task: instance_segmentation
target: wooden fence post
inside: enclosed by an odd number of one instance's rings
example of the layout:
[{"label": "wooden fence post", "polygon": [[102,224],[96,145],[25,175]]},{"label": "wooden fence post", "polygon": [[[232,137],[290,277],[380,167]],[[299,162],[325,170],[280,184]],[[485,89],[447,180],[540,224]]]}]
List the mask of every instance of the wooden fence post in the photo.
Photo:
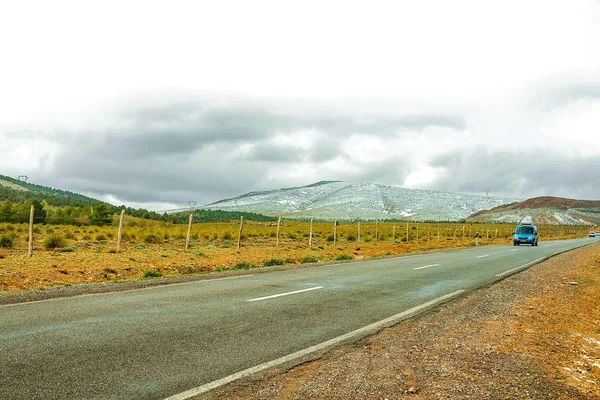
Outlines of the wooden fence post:
[{"label": "wooden fence post", "polygon": [[438,226],[437,231],[437,239],[439,242],[440,238],[440,230]]},{"label": "wooden fence post", "polygon": [[408,245],[409,239],[409,225],[407,221],[406,228],[406,242]]},{"label": "wooden fence post", "polygon": [[361,231],[360,226],[360,221],[358,221],[357,224],[357,233],[358,231],[357,239],[357,243],[360,243],[360,235]]},{"label": "wooden fence post", "polygon": [[280,227],[281,217],[278,218],[277,229],[277,235],[276,246],[279,246]]},{"label": "wooden fence post", "polygon": [[33,232],[34,212],[34,205],[31,205],[30,210],[29,232],[28,256],[30,257],[32,256],[33,244]]},{"label": "wooden fence post", "polygon": [[313,218],[312,216],[310,222],[309,239],[309,248],[312,249],[312,244],[313,226]]},{"label": "wooden fence post", "polygon": [[417,222],[416,237],[416,243],[418,243],[419,239],[419,225]]},{"label": "wooden fence post", "polygon": [[193,218],[193,214],[192,212],[189,216],[189,220],[187,233],[186,240],[186,245],[185,250],[187,251],[189,248],[189,244],[190,240],[191,232]]},{"label": "wooden fence post", "polygon": [[240,225],[238,235],[237,247],[238,249],[240,248],[241,238],[243,226],[243,216],[240,216]]},{"label": "wooden fence post", "polygon": [[123,209],[120,216],[118,231],[117,242],[117,253],[120,253],[121,246],[122,234],[123,222],[125,213],[125,209]]},{"label": "wooden fence post", "polygon": [[376,228],[375,237],[376,235],[375,240],[377,243],[379,235],[378,232],[378,221],[376,218],[375,223],[375,230]]},{"label": "wooden fence post", "polygon": [[393,225],[393,241],[395,244],[395,237],[396,227],[397,226]]},{"label": "wooden fence post", "polygon": [[338,221],[334,220],[334,224],[333,239],[333,244],[336,245],[337,239],[337,222]]}]

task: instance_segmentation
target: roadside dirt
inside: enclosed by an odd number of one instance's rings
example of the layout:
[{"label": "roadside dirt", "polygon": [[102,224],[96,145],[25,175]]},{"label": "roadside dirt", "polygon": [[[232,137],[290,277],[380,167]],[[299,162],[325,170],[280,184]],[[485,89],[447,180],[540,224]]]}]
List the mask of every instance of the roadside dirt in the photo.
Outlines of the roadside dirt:
[{"label": "roadside dirt", "polygon": [[341,347],[316,360],[285,371],[271,371],[208,393],[204,398],[211,399],[509,399],[600,399],[600,242],[559,255],[486,288],[478,290],[417,317],[382,331],[353,345]]},{"label": "roadside dirt", "polygon": [[[105,241],[68,241],[69,251],[34,249],[33,257],[27,257],[27,242],[21,242],[18,247],[0,250],[0,304],[7,295],[20,295],[37,296],[39,290],[57,292],[57,288],[67,288],[72,286],[76,292],[82,284],[92,284],[85,290],[101,290],[102,286],[93,284],[112,284],[113,290],[119,290],[116,285],[127,285],[140,280],[145,281],[134,285],[147,285],[155,279],[143,279],[145,272],[149,270],[159,271],[160,275],[174,279],[203,279],[205,274],[213,272],[235,272],[237,263],[245,263],[255,271],[260,270],[266,261],[276,259],[290,267],[294,265],[352,259],[358,260],[422,252],[469,247],[474,244],[470,239],[450,240],[432,240],[422,239],[417,243],[397,243],[386,241],[364,243],[346,242],[336,244],[325,242],[310,250],[305,242],[282,240],[278,247],[274,238],[248,240],[239,250],[233,241],[221,241],[216,245],[196,246],[189,251],[184,251],[186,240],[172,239],[159,244],[123,244],[121,253],[115,253],[116,244]],[[506,239],[482,239],[482,245],[507,243]]]}]

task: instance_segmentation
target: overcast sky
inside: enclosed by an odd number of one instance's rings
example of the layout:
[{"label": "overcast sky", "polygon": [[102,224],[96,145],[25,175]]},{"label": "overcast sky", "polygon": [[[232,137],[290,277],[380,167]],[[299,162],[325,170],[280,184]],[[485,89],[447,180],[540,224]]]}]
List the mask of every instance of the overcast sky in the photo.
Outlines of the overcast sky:
[{"label": "overcast sky", "polygon": [[91,195],[114,204],[163,210],[184,206],[191,200],[204,204],[252,191],[310,184],[322,180],[369,182],[407,187],[526,198],[543,195],[600,200],[600,4],[599,0],[537,1],[248,1],[19,1],[0,4],[0,175],[28,175],[31,182]]}]

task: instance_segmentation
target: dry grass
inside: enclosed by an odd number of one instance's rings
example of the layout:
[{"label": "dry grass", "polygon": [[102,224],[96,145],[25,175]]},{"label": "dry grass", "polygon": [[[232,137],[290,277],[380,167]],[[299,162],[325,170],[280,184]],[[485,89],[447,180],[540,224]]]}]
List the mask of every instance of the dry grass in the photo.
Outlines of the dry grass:
[{"label": "dry grass", "polygon": [[[241,249],[237,248],[238,222],[194,224],[190,251],[184,251],[187,226],[160,223],[132,218],[126,218],[120,254],[116,252],[117,227],[34,226],[34,255],[30,258],[27,254],[28,229],[26,225],[0,224],[0,235],[10,235],[15,239],[12,247],[0,249],[0,291],[15,291],[83,283],[142,279],[147,271],[158,271],[164,276],[188,275],[235,268],[241,262],[245,266],[262,266],[275,260],[290,264],[316,261],[320,262],[351,258],[360,259],[474,245],[475,232],[480,231],[480,245],[510,243],[513,225],[426,224],[409,223],[408,243],[406,239],[406,223],[378,223],[376,240],[376,223],[361,223],[361,242],[357,243],[357,224],[342,224],[337,227],[338,238],[333,244],[333,223],[313,223],[313,249],[308,248],[309,222],[286,222],[281,224],[279,246],[277,242],[275,224],[248,222],[244,225]],[[567,238],[587,235],[587,228],[565,227],[539,227],[541,238]],[[51,236],[64,238],[63,248],[45,249],[44,242]]]}]

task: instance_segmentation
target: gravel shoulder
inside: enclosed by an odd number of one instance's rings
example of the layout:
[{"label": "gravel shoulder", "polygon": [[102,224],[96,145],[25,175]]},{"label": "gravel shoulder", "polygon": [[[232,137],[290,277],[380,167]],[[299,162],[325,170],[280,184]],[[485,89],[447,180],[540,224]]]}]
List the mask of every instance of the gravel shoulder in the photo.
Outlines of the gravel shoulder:
[{"label": "gravel shoulder", "polygon": [[551,258],[520,273],[443,305],[421,315],[381,331],[354,344],[341,347],[316,360],[285,370],[269,371],[210,392],[202,397],[209,399],[430,399],[600,399],[600,243],[596,243]]}]

